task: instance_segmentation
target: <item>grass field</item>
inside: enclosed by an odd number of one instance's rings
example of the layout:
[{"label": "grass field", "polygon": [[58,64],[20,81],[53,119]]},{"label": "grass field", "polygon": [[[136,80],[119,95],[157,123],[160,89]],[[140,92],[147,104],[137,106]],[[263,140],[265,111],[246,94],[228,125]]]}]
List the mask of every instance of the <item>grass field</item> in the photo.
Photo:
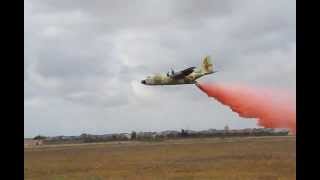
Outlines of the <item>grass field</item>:
[{"label": "grass field", "polygon": [[57,146],[48,146],[25,149],[24,175],[25,179],[44,180],[54,180],[79,179],[83,180],[122,179],[134,179],[138,180],[149,179],[174,179],[178,180],[199,179],[232,180],[244,179],[279,180],[292,180],[296,178],[296,137],[258,137],[256,138],[228,138],[222,139],[216,138],[173,140],[158,142],[134,142],[110,143]]}]

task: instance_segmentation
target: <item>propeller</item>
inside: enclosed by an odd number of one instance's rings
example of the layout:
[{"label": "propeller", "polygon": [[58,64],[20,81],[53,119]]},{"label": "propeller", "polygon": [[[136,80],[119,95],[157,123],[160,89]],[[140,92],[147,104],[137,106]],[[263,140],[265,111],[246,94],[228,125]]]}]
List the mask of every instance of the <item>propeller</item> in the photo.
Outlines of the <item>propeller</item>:
[{"label": "propeller", "polygon": [[174,75],[174,70],[171,68],[170,67],[172,75]]}]

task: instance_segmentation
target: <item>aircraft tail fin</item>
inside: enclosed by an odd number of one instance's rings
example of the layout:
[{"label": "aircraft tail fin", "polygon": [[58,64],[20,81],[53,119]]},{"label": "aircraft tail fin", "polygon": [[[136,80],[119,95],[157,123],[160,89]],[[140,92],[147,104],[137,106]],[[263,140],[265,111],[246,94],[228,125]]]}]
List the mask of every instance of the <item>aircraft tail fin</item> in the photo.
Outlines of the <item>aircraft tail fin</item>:
[{"label": "aircraft tail fin", "polygon": [[209,74],[214,72],[213,70],[213,66],[212,61],[210,57],[211,56],[206,56],[203,60],[202,64],[201,65],[201,71],[206,74]]}]

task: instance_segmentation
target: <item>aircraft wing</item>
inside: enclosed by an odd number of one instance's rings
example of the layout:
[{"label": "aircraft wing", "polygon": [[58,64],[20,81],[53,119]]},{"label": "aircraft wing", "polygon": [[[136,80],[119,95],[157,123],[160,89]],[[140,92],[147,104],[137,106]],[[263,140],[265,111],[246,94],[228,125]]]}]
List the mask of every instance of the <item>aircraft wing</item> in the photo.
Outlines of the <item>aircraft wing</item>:
[{"label": "aircraft wing", "polygon": [[179,72],[175,73],[172,75],[171,74],[171,78],[176,79],[181,79],[185,77],[186,76],[187,76],[193,72],[196,67],[192,67],[185,69]]}]

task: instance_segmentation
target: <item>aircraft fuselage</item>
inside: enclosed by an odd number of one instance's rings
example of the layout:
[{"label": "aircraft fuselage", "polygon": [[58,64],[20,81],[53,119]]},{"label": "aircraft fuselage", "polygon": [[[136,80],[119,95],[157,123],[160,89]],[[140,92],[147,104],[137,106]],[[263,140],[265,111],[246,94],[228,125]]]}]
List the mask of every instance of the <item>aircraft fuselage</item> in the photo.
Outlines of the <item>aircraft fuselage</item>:
[{"label": "aircraft fuselage", "polygon": [[203,73],[199,70],[195,70],[195,71],[188,75],[182,78],[176,79],[171,77],[166,74],[157,74],[153,76],[149,76],[144,80],[141,81],[142,84],[149,85],[171,85],[190,84],[195,84],[197,79],[205,75],[211,74],[214,72]]},{"label": "aircraft fuselage", "polygon": [[149,76],[145,79],[141,81],[142,84],[149,85],[170,85],[191,84],[195,84],[197,79],[205,75],[211,74],[215,72],[214,70],[213,72],[213,65],[211,61],[209,56],[206,56],[203,60],[202,64],[198,68],[194,67],[190,67],[181,71],[176,72],[175,74],[172,69],[171,75],[169,72],[166,74],[158,74],[151,76]]}]

